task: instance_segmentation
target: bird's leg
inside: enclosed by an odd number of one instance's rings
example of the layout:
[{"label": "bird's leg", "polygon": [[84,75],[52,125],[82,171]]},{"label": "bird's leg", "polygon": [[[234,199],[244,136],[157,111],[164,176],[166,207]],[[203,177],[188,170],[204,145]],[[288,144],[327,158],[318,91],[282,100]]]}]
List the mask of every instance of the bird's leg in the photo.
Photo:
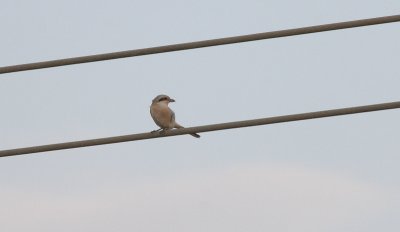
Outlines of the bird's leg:
[{"label": "bird's leg", "polygon": [[163,128],[162,130],[161,128],[160,134],[165,134],[166,131],[171,130],[168,128]]},{"label": "bird's leg", "polygon": [[151,131],[151,133],[153,133],[163,130],[162,128],[159,129]]}]

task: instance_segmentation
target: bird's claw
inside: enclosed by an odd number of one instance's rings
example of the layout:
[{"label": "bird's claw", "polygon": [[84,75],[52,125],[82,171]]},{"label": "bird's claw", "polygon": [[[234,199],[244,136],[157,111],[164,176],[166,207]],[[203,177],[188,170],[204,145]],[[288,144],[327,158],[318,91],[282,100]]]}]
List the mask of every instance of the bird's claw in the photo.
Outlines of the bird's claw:
[{"label": "bird's claw", "polygon": [[151,131],[150,133],[153,133],[161,131],[163,129],[159,128],[161,129]]}]

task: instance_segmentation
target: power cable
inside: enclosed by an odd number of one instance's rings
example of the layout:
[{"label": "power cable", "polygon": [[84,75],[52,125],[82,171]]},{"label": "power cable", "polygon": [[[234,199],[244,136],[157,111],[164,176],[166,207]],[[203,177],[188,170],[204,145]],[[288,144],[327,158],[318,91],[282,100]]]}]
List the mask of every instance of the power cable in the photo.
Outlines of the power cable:
[{"label": "power cable", "polygon": [[275,38],[284,37],[335,30],[389,23],[400,21],[400,15],[392,15],[394,16],[389,16],[350,21],[328,24],[284,30],[245,35],[200,41],[162,46],[140,49],[108,53],[93,55],[69,58],[31,63],[16,65],[0,67],[0,74],[39,69],[62,66],[85,63],[132,57],[139,56],[177,51],[216,46],[260,40]]},{"label": "power cable", "polygon": [[361,113],[393,109],[400,108],[400,101],[394,102],[370,105],[321,111],[297,114],[288,115],[249,120],[216,124],[171,130],[160,133],[144,133],[127,135],[95,139],[53,144],[5,150],[0,151],[0,157],[12,156],[42,152],[78,148],[101,145],[117,143],[140,140],[150,139],[196,133],[247,127],[287,122],[304,120],[328,117]]}]

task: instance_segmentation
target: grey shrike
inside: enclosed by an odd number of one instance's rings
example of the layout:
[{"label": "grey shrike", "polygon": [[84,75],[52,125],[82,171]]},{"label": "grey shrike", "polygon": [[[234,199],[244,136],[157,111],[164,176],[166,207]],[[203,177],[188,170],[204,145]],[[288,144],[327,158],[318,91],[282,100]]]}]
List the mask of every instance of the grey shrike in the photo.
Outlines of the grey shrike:
[{"label": "grey shrike", "polygon": [[[175,102],[175,100],[166,95],[157,95],[152,101],[152,103],[150,107],[150,113],[154,121],[154,122],[161,128],[152,132],[163,130],[167,130],[175,128],[183,128],[183,126],[182,126],[175,121],[175,113],[167,106],[171,102]],[[189,134],[193,136],[193,137],[200,138],[200,135],[193,133],[194,134]]]}]

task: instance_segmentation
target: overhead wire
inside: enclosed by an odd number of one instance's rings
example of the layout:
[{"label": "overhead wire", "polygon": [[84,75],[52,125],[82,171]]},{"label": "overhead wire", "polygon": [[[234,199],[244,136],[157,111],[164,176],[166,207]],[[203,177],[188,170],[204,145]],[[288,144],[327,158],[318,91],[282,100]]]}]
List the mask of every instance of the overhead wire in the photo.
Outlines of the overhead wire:
[{"label": "overhead wire", "polygon": [[48,68],[62,66],[109,60],[116,59],[162,53],[185,50],[200,48],[223,45],[261,40],[305,34],[351,28],[375,25],[380,24],[398,22],[400,21],[400,15],[391,15],[393,16],[388,16],[373,18],[350,21],[320,25],[291,29],[252,34],[215,39],[192,42],[153,47],[147,48],[123,51],[85,56],[53,60],[15,65],[0,67],[0,74]]},{"label": "overhead wire", "polygon": [[127,135],[78,141],[53,144],[5,150],[0,150],[0,157],[14,156],[19,155],[36,153],[68,149],[86,147],[109,144],[141,140],[150,139],[196,133],[207,132],[230,129],[264,125],[296,121],[313,119],[361,113],[393,109],[400,108],[400,101],[393,102],[344,108],[296,114],[248,120],[208,125],[178,129],[164,131],[162,132],[133,134]]},{"label": "overhead wire", "polygon": [[[389,23],[400,21],[400,15],[389,16],[351,21],[306,27],[246,35],[199,41],[155,47],[117,52],[63,59],[32,63],[0,67],[0,74],[31,70],[84,63],[139,56],[199,48],[239,43],[267,39],[313,33],[343,29]],[[346,108],[297,114],[257,119],[224,123],[201,126],[164,131],[161,133],[143,133],[95,139],[44,145],[6,150],[0,150],[0,157],[4,157],[35,153],[101,145],[165,137],[196,133],[263,125],[295,121],[329,117],[352,114],[400,108],[400,102],[394,102]]]}]

